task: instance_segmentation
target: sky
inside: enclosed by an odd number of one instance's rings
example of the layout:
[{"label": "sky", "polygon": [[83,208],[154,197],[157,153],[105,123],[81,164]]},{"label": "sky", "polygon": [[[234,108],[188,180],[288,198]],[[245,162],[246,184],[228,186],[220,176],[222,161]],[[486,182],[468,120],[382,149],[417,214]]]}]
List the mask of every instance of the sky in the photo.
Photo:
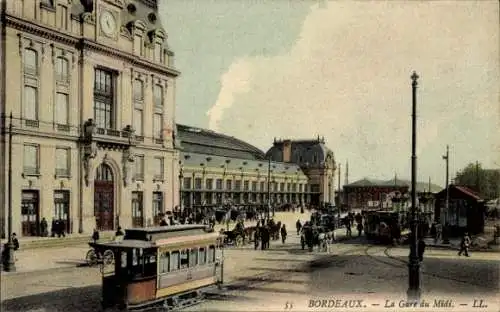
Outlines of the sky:
[{"label": "sky", "polygon": [[342,167],[349,161],[349,182],[364,178],[389,179],[395,177],[410,179],[411,173],[411,120],[412,104],[411,75],[414,70],[419,76],[417,94],[417,164],[418,180],[445,185],[445,163],[442,156],[450,145],[450,177],[468,163],[478,161],[488,168],[500,168],[500,122],[499,1],[387,1],[259,0],[160,0],[160,13],[167,32],[169,45],[175,53],[175,65],[181,72],[176,85],[176,115],[178,123],[206,128],[242,139],[265,151],[271,147],[274,138],[306,139],[322,136]]}]

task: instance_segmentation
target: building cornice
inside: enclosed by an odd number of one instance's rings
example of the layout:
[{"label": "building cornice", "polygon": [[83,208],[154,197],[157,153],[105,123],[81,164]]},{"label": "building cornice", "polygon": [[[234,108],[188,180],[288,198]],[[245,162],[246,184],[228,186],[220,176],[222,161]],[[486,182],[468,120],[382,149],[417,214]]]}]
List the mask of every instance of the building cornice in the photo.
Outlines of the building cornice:
[{"label": "building cornice", "polygon": [[128,53],[119,50],[114,48],[108,47],[84,38],[79,38],[63,33],[57,31],[41,25],[28,22],[14,16],[6,14],[5,17],[5,24],[10,27],[16,29],[26,32],[31,33],[43,38],[60,42],[69,45],[75,46],[80,49],[87,49],[97,51],[111,56],[120,58],[129,62],[134,65],[144,68],[151,72],[155,72],[159,74],[172,77],[176,77],[180,75],[180,72],[174,69],[163,66],[159,64],[155,64]]}]

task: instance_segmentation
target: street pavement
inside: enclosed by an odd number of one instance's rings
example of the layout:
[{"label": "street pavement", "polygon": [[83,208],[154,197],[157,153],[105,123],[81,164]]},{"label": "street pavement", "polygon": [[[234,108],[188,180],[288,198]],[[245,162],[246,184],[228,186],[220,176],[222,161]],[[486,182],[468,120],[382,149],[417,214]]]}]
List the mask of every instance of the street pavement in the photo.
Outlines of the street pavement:
[{"label": "street pavement", "polygon": [[[203,303],[184,309],[188,311],[324,311],[333,310],[321,306],[322,302],[313,300],[326,300],[326,304],[340,304],[344,303],[329,300],[363,300],[362,307],[353,309],[357,311],[369,310],[378,311],[382,309],[386,299],[396,300],[396,308],[384,308],[385,311],[401,311],[397,300],[404,298],[408,282],[408,269],[406,263],[408,256],[408,247],[390,247],[370,244],[362,238],[355,238],[334,244],[330,253],[314,251],[310,252],[301,250],[299,238],[295,233],[296,213],[280,219],[287,224],[289,235],[287,242],[273,241],[269,250],[254,250],[252,244],[239,248],[232,247],[225,249],[225,288],[221,291],[214,291]],[[73,266],[20,273],[2,275],[2,311],[84,311],[100,311],[100,274],[98,268],[78,267]],[[469,258],[459,257],[451,250],[428,249],[422,264],[422,283],[423,299],[433,302],[434,298],[453,299],[455,307],[447,310],[471,311],[473,299],[483,299],[488,306],[477,311],[499,311],[500,304],[492,296],[498,293],[498,269],[500,263],[493,253],[472,252]],[[337,230],[337,237],[342,238],[345,230]],[[320,307],[309,307],[319,302]],[[302,222],[310,216],[304,214]],[[346,309],[337,308],[340,312]],[[436,312],[440,309],[429,309]]]}]

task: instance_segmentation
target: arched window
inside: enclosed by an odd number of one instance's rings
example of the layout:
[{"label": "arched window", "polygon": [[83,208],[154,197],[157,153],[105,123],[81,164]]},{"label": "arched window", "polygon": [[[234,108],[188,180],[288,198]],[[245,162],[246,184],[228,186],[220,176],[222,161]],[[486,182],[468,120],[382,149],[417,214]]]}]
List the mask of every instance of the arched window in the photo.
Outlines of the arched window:
[{"label": "arched window", "polygon": [[96,170],[96,180],[99,181],[113,181],[113,176],[111,168],[106,164],[101,164]]},{"label": "arched window", "polygon": [[57,81],[60,81],[67,82],[69,77],[69,64],[68,60],[62,57],[58,57],[56,60],[55,68],[56,72],[56,77]]},{"label": "arched window", "polygon": [[27,48],[29,49],[25,49],[24,54],[24,72],[28,74],[37,75],[38,73],[38,55],[37,51]]}]

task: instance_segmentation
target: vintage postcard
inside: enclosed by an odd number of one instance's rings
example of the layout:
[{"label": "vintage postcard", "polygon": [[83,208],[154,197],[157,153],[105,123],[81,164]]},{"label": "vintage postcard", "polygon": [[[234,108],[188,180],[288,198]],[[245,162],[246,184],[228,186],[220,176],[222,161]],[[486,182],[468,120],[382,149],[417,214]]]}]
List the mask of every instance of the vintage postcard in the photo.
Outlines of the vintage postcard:
[{"label": "vintage postcard", "polygon": [[141,311],[284,311],[288,312],[361,311],[500,311],[500,4],[498,0],[457,1],[197,0],[1,0],[0,47],[0,166],[1,310],[6,312]]}]

